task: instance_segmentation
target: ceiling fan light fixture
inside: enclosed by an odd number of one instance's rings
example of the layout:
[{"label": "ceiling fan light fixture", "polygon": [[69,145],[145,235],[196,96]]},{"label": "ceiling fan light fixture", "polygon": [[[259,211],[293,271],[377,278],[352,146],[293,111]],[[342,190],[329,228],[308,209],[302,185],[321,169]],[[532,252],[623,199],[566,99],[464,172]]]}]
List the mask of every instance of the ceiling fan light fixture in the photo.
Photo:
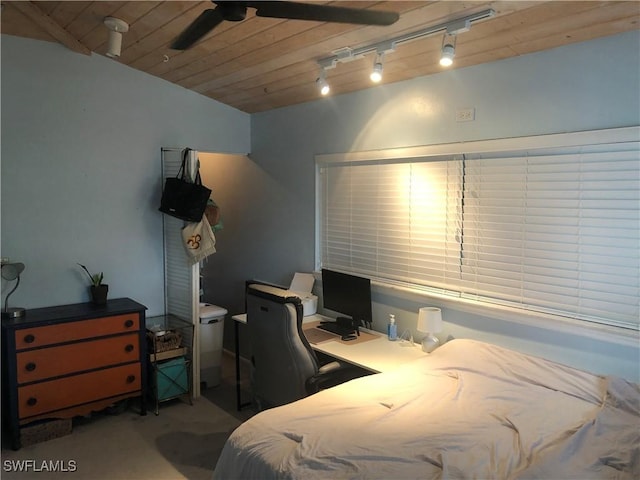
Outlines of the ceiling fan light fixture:
[{"label": "ceiling fan light fixture", "polygon": [[103,20],[105,25],[109,30],[109,34],[106,55],[111,58],[116,58],[121,55],[122,39],[122,33],[126,33],[129,29],[129,25],[122,20],[114,17],[107,17]]}]

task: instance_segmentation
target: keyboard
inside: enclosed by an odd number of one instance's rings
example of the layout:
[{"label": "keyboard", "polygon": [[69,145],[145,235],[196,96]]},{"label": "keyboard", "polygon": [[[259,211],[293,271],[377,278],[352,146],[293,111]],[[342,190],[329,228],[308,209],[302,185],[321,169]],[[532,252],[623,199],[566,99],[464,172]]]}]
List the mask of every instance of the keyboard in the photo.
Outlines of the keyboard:
[{"label": "keyboard", "polygon": [[329,322],[325,323],[321,323],[318,328],[327,332],[336,333],[334,334],[342,336],[345,335],[350,335],[356,332],[356,328],[345,328],[339,325],[335,322]]},{"label": "keyboard", "polygon": [[349,334],[353,332],[353,329],[347,329],[341,328],[335,323],[322,323],[316,327],[318,328],[341,336]]}]

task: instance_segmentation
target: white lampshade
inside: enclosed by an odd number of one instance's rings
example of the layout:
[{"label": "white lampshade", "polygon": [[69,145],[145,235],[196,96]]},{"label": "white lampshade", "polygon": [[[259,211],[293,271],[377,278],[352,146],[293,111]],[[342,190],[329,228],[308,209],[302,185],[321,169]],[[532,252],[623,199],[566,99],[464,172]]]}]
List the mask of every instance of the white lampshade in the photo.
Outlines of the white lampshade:
[{"label": "white lampshade", "polygon": [[436,307],[423,307],[419,309],[419,313],[417,325],[417,330],[426,334],[422,340],[422,350],[427,353],[431,353],[439,346],[440,342],[438,338],[433,335],[433,333],[442,331],[442,318],[441,309]]},{"label": "white lampshade", "polygon": [[419,309],[419,313],[417,326],[417,330],[425,333],[429,332],[431,333],[440,332],[442,329],[442,318],[441,309],[436,307],[423,307]]}]

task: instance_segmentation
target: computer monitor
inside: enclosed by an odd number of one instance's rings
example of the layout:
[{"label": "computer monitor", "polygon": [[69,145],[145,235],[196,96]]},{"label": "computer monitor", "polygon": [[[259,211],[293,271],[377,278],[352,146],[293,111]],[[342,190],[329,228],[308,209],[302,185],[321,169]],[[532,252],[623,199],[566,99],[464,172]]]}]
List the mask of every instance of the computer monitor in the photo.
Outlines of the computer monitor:
[{"label": "computer monitor", "polygon": [[322,283],[323,307],[349,317],[356,321],[356,325],[362,325],[370,328],[372,323],[372,308],[370,279],[338,272],[326,269],[322,269]]}]

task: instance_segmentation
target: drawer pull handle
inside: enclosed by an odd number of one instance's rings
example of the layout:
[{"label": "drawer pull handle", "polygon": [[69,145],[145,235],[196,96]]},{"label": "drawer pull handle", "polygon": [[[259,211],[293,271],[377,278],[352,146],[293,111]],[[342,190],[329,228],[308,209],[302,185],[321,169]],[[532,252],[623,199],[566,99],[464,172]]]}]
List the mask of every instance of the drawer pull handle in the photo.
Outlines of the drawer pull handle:
[{"label": "drawer pull handle", "polygon": [[26,364],[25,369],[29,372],[33,372],[36,368],[36,364],[32,362],[30,362]]},{"label": "drawer pull handle", "polygon": [[124,326],[127,328],[131,328],[134,324],[133,320],[129,319],[125,321]]},{"label": "drawer pull handle", "polygon": [[33,343],[35,340],[35,336],[32,334],[27,334],[26,336],[25,334],[24,341],[26,343]]},{"label": "drawer pull handle", "polygon": [[127,344],[125,347],[125,351],[128,353],[133,351],[134,349],[134,345],[130,344]]},{"label": "drawer pull handle", "polygon": [[35,397],[31,397],[27,399],[27,405],[30,406],[35,406],[37,403],[37,399]]},{"label": "drawer pull handle", "polygon": [[126,382],[129,384],[134,382],[136,377],[134,376],[136,375],[128,375],[126,379]]}]

